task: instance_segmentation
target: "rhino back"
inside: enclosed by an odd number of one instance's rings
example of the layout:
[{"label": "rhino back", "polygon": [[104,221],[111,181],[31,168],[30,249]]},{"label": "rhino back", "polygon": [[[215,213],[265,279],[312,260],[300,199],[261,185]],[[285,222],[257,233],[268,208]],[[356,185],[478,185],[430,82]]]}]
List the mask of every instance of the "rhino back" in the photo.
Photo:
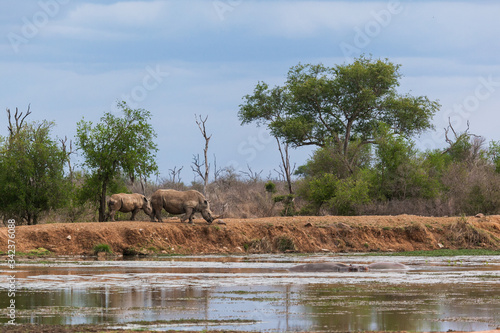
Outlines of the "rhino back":
[{"label": "rhino back", "polygon": [[136,193],[131,194],[121,193],[117,193],[119,194],[114,194],[110,197],[110,201],[114,201],[114,205],[118,205],[120,212],[129,212],[137,208],[141,208],[144,203],[144,196],[140,194]]},{"label": "rhino back", "polygon": [[158,189],[153,195],[151,199],[154,208],[158,210],[164,208],[168,212],[172,214],[181,214],[185,213],[187,207],[196,208],[198,204],[198,196],[192,191],[179,191],[168,189]]}]

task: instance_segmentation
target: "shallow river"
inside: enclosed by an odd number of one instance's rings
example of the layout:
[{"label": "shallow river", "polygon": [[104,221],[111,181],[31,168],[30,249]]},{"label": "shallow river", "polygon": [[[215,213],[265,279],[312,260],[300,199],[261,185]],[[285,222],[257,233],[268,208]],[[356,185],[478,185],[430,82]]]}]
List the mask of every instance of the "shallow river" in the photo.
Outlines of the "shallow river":
[{"label": "shallow river", "polygon": [[[16,305],[16,323],[77,324],[108,323],[120,328],[147,328],[153,330],[180,330],[227,329],[247,331],[318,331],[405,330],[409,331],[486,330],[500,327],[500,256],[428,257],[378,257],[354,255],[252,255],[240,256],[172,257],[158,260],[74,261],[60,259],[37,263],[19,262],[14,271],[4,265],[0,265],[0,324],[8,321],[6,309],[9,303],[7,287],[8,276],[15,273],[17,282]],[[340,273],[291,273],[286,270],[298,264],[323,261],[362,264],[385,261],[401,262],[411,267],[408,271],[379,271]]]}]

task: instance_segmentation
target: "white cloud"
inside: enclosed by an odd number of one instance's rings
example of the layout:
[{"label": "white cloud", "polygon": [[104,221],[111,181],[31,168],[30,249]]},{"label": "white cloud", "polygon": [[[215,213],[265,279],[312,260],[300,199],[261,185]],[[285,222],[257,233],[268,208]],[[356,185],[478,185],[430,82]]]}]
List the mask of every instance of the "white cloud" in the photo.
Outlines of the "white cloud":
[{"label": "white cloud", "polygon": [[74,38],[103,40],[149,38],[155,36],[159,37],[176,38],[183,36],[189,31],[198,31],[204,32],[203,28],[209,23],[206,12],[210,10],[209,2],[203,1],[123,1],[109,4],[86,3],[80,4],[71,10],[66,17],[51,28],[52,33]]}]

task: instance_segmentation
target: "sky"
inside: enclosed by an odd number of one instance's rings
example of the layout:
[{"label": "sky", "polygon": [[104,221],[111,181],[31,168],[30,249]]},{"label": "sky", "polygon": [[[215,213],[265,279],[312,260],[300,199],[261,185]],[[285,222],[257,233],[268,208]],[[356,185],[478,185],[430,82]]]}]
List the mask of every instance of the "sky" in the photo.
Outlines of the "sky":
[{"label": "sky", "polygon": [[[96,123],[106,111],[119,114],[115,104],[122,99],[131,107],[149,110],[152,114],[151,122],[157,134],[159,177],[168,178],[171,170],[183,167],[180,176],[187,184],[195,178],[190,166],[195,154],[203,155],[204,140],[195,122],[195,115],[208,116],[205,129],[212,135],[208,152],[213,173],[215,157],[217,168],[233,167],[237,172],[259,172],[263,178],[276,177],[280,160],[276,142],[264,127],[240,124],[238,112],[243,96],[251,93],[260,80],[272,86],[284,84],[289,68],[300,63],[322,63],[327,66],[348,63],[363,54],[400,64],[403,77],[398,91],[437,100],[443,105],[433,120],[436,129],[414,139],[421,150],[445,147],[444,129],[450,121],[458,132],[468,129],[472,133],[483,136],[487,142],[500,140],[500,112],[500,38],[499,1],[399,1],[215,0],[102,1],[97,0],[1,0],[0,7],[0,107],[23,111],[30,105],[32,113],[28,119],[32,121],[47,120],[55,122],[53,137],[73,139],[80,119]],[[292,164],[303,165],[315,148],[301,147],[290,151]],[[7,116],[0,117],[0,135],[7,136]]]}]

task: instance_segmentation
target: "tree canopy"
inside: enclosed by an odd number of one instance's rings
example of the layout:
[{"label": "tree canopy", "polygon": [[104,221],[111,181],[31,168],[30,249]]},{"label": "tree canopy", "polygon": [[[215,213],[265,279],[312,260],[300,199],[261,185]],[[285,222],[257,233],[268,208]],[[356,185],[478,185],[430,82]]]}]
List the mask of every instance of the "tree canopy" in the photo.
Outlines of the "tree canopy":
[{"label": "tree canopy", "polygon": [[99,221],[105,221],[105,203],[108,187],[113,180],[121,174],[133,180],[138,177],[146,177],[157,171],[157,166],[155,159],[157,147],[153,140],[156,135],[149,121],[151,117],[150,111],[142,109],[130,109],[125,102],[119,102],[118,106],[123,113],[121,117],[111,113],[105,113],[99,123],[95,125],[82,119],[77,125],[76,143],[84,158],[84,166],[90,170],[91,174],[89,178],[91,182],[99,186]]},{"label": "tree canopy", "polygon": [[0,140],[0,208],[3,214],[19,218],[25,221],[28,225],[37,224],[42,213],[62,206],[66,201],[66,191],[70,185],[64,175],[64,165],[66,161],[66,154],[49,135],[54,123],[43,121],[38,123],[16,123],[16,129],[9,125],[10,135],[6,140]]},{"label": "tree canopy", "polygon": [[397,89],[401,76],[400,67],[387,60],[375,60],[361,56],[352,63],[327,67],[323,65],[301,64],[290,68],[284,87],[269,88],[267,84],[259,81],[252,95],[246,95],[239,111],[239,116],[243,123],[254,121],[266,122],[273,135],[296,147],[308,145],[323,147],[330,145],[336,148],[346,167],[352,172],[358,154],[364,145],[376,143],[375,134],[380,123],[385,123],[397,134],[412,136],[432,128],[431,119],[440,106],[437,101],[432,101],[424,96],[414,96],[398,93]]}]

